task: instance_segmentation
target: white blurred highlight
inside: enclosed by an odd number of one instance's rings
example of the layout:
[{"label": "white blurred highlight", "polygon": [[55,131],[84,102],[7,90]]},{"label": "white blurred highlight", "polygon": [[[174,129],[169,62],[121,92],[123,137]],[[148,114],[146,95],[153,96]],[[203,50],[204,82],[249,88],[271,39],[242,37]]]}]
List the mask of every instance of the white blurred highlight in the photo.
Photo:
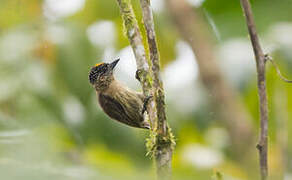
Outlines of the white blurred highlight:
[{"label": "white blurred highlight", "polygon": [[232,39],[222,44],[219,51],[219,59],[221,60],[218,64],[220,65],[223,70],[224,74],[232,83],[232,84],[239,85],[242,81],[243,80],[252,76],[255,71],[255,61],[252,48],[248,39]]},{"label": "white blurred highlight", "polygon": [[188,3],[195,7],[200,7],[203,3],[205,0],[187,0]]},{"label": "white blurred highlight", "polygon": [[83,121],[85,117],[85,111],[83,106],[76,98],[72,97],[67,97],[69,98],[65,99],[63,106],[63,110],[65,119],[69,124],[74,125],[78,125],[83,122]]},{"label": "white blurred highlight", "polygon": [[153,11],[158,13],[164,10],[165,6],[164,1],[162,0],[152,0],[151,3],[151,7]]},{"label": "white blurred highlight", "polygon": [[276,24],[271,28],[270,33],[270,39],[271,39],[276,43],[283,46],[287,46],[291,47],[292,45],[292,23],[288,22],[283,22],[281,23]]},{"label": "white blurred highlight", "polygon": [[4,131],[0,131],[0,138],[4,138],[15,137],[25,136],[30,134],[31,132],[31,131],[23,129],[22,130],[18,130]]},{"label": "white blurred highlight", "polygon": [[15,62],[13,61],[19,61],[24,59],[34,47],[35,41],[36,41],[36,37],[30,34],[21,32],[22,31],[17,31],[13,32],[13,31],[7,34],[3,34],[0,38],[0,61],[4,61],[9,64],[14,64]]},{"label": "white blurred highlight", "polygon": [[167,98],[171,101],[176,102],[172,104],[174,104],[177,110],[185,113],[194,111],[195,108],[199,106],[200,100],[200,88],[198,88],[197,80],[198,76],[198,67],[196,62],[195,57],[191,48],[187,43],[181,41],[176,44],[177,59],[175,60],[166,67],[163,76],[164,81],[165,85],[165,89],[167,94]]},{"label": "white blurred highlight", "polygon": [[287,173],[285,174],[284,175],[284,180],[292,180],[292,173]]},{"label": "white blurred highlight", "polygon": [[86,0],[45,0],[43,5],[44,13],[45,17],[46,17],[51,20],[55,20],[62,17],[66,17],[74,14],[79,11],[84,7],[85,1]]},{"label": "white blurred highlight", "polygon": [[[115,70],[115,77],[119,80],[124,83],[131,88],[136,89],[140,88],[140,86],[138,80],[137,81],[135,77],[136,69],[136,62],[134,54],[132,49],[131,46],[128,46],[124,48],[117,53],[117,57],[121,59],[120,60]],[[113,61],[114,59],[110,60],[108,61]]]},{"label": "white blurred highlight", "polygon": [[63,26],[59,25],[50,25],[46,30],[46,34],[51,41],[56,44],[62,44],[66,42],[69,38],[69,33],[67,29]]},{"label": "white blurred highlight", "polygon": [[195,60],[195,57],[191,48],[187,43],[181,41],[177,43],[176,48],[177,54],[177,59],[171,63],[165,68],[164,77],[166,86],[170,88],[176,89],[180,89],[181,87],[186,85],[194,81],[195,81],[198,76],[198,68],[197,64]]},{"label": "white blurred highlight", "polygon": [[219,151],[217,151],[208,147],[197,144],[189,144],[191,145],[187,145],[183,150],[182,155],[183,161],[190,164],[196,168],[201,169],[209,169],[219,165],[219,164],[223,162],[223,156],[221,152]]},{"label": "white blurred highlight", "polygon": [[106,47],[113,46],[115,42],[116,36],[116,29],[115,24],[111,21],[98,21],[88,27],[86,32],[89,40],[93,44],[100,47]]}]

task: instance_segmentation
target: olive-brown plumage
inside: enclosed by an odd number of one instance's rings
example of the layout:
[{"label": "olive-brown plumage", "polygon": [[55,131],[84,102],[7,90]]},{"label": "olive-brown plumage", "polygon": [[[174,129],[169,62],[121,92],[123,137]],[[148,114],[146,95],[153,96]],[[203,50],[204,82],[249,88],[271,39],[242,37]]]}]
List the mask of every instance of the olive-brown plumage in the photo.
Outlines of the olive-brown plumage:
[{"label": "olive-brown plumage", "polygon": [[144,103],[148,101],[142,94],[131,90],[126,87],[116,80],[113,75],[113,70],[119,61],[119,59],[109,63],[104,63],[98,64],[91,68],[89,75],[89,80],[93,87],[95,88],[99,103],[104,112],[111,118],[129,126],[140,128],[144,128],[149,129],[149,124],[144,118],[143,112],[144,110]]}]

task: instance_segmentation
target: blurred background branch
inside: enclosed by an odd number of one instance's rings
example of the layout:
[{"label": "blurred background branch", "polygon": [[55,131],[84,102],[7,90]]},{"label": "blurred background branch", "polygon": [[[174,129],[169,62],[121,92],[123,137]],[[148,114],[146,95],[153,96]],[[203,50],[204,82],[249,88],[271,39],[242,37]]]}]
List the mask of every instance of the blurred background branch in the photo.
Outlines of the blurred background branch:
[{"label": "blurred background branch", "polygon": [[218,117],[227,129],[232,143],[230,149],[231,153],[240,154],[239,158],[247,158],[243,155],[252,147],[245,145],[254,143],[254,131],[251,124],[251,120],[250,116],[246,111],[241,101],[239,100],[237,92],[226,82],[220,69],[218,66],[218,58],[214,53],[215,50],[212,36],[205,21],[199,12],[193,8],[184,0],[167,0],[166,3],[177,29],[184,40],[189,43],[196,57],[196,60],[198,64],[200,78],[206,90],[212,95],[211,99],[213,110],[217,112],[221,116]]}]

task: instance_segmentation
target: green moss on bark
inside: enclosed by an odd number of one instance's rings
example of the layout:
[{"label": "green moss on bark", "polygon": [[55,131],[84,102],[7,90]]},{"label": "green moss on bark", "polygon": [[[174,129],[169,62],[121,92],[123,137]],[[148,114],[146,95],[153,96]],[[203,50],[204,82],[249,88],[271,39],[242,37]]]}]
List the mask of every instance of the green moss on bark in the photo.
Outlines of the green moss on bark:
[{"label": "green moss on bark", "polygon": [[157,133],[156,130],[150,132],[150,134],[149,138],[146,139],[147,155],[148,156],[152,157],[151,158],[156,155],[154,154],[161,150],[169,149],[174,150],[176,144],[175,142],[175,138],[172,132],[171,128],[168,127],[167,131],[167,135],[162,135]]}]

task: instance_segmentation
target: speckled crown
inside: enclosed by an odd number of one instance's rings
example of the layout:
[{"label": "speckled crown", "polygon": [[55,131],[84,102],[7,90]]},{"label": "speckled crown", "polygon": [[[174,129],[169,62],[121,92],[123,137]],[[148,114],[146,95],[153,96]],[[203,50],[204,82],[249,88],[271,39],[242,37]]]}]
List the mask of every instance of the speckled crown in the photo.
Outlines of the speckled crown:
[{"label": "speckled crown", "polygon": [[108,63],[101,63],[97,64],[93,67],[91,69],[89,73],[89,80],[91,84],[95,84],[93,83],[97,80],[98,76],[104,73],[108,70]]}]

